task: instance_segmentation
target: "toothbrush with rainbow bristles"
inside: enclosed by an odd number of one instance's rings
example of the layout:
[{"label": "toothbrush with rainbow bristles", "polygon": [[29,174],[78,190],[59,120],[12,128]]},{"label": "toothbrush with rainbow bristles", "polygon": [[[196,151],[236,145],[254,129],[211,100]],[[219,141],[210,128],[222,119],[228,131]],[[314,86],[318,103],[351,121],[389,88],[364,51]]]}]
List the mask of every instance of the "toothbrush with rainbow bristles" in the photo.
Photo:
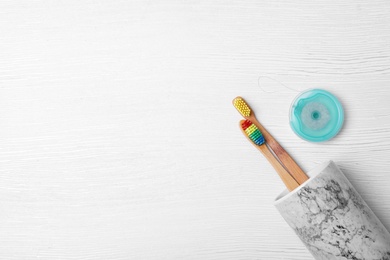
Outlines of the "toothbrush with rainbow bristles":
[{"label": "toothbrush with rainbow bristles", "polygon": [[266,145],[264,137],[257,127],[251,121],[247,119],[248,120],[240,120],[240,128],[244,134],[248,139],[266,158],[271,164],[277,172],[282,180],[289,191],[292,191],[300,185],[286,170],[279,162],[274,156]]},{"label": "toothbrush with rainbow bristles", "polygon": [[233,101],[233,105],[244,118],[251,121],[259,130],[263,135],[266,142],[283,165],[287,169],[290,174],[296,181],[299,185],[305,182],[309,178],[284,149],[272,136],[258,121],[255,116],[254,113],[249,106],[242,97],[236,97]]}]

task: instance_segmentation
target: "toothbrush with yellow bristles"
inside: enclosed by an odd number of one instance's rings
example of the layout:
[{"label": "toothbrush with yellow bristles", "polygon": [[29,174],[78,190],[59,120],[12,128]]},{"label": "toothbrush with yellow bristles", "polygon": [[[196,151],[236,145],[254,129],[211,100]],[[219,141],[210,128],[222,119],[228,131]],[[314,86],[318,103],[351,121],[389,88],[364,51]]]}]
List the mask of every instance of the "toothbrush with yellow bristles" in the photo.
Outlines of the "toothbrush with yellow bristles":
[{"label": "toothbrush with yellow bristles", "polygon": [[257,120],[254,113],[249,106],[242,97],[236,97],[233,101],[233,105],[244,118],[251,121],[259,130],[263,135],[266,142],[270,147],[279,160],[284,166],[299,185],[310,179],[284,149],[272,136]]},{"label": "toothbrush with yellow bristles", "polygon": [[274,156],[266,145],[265,142],[266,142],[262,134],[256,126],[249,120],[240,120],[240,128],[244,134],[248,139],[266,158],[271,164],[277,172],[282,180],[289,191],[293,190],[299,186],[298,182],[293,178],[279,162]]}]

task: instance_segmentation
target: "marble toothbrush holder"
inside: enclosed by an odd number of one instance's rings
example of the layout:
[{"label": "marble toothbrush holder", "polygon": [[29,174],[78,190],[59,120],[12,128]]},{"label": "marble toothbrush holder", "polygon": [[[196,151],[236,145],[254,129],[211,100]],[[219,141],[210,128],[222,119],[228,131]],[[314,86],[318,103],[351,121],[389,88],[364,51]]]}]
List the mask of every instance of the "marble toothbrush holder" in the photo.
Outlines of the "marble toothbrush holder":
[{"label": "marble toothbrush holder", "polygon": [[288,224],[295,232],[309,250],[316,260],[346,259],[363,260],[390,260],[390,234],[364,201],[341,171],[332,160],[320,165],[308,173],[310,179],[292,192],[285,191],[275,199],[275,206]]}]

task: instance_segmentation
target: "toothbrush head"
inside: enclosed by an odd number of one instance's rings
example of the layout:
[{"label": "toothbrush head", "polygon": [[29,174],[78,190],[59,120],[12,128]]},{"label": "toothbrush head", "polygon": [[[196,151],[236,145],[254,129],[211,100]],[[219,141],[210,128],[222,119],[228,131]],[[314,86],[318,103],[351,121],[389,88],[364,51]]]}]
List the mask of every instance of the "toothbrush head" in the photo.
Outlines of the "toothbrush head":
[{"label": "toothbrush head", "polygon": [[259,146],[265,143],[265,141],[264,137],[260,131],[257,127],[257,126],[253,124],[250,120],[241,120],[240,123],[242,129],[248,137],[254,144]]},{"label": "toothbrush head", "polygon": [[234,106],[243,117],[249,117],[251,113],[251,109],[250,108],[247,104],[244,99],[240,97],[236,97],[233,101],[233,104]]}]

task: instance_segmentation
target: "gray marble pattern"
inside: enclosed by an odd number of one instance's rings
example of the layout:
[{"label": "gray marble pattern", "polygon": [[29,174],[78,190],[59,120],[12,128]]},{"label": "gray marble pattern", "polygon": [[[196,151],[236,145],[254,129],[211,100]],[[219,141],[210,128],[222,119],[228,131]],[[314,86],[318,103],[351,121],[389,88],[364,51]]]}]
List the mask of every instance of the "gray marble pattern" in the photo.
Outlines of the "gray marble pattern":
[{"label": "gray marble pattern", "polygon": [[343,174],[333,162],[330,162],[319,174],[312,178],[306,183],[283,199],[276,201],[275,205],[286,221],[291,226],[302,241],[316,259],[326,260],[331,259],[376,260],[390,260],[390,234],[379,220],[370,209]]}]

